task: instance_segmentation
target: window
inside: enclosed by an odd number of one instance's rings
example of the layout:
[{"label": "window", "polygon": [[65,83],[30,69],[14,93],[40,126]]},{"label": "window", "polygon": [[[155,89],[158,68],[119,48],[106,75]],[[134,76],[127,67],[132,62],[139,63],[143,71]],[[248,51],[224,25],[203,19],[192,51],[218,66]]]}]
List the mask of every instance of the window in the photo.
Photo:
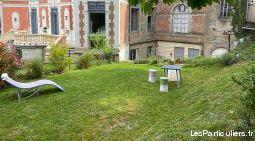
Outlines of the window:
[{"label": "window", "polygon": [[152,31],[153,27],[152,26],[152,16],[150,14],[148,17],[147,25],[148,23],[147,28],[148,31]]},{"label": "window", "polygon": [[20,24],[19,17],[19,13],[15,12],[13,12],[12,15],[12,28],[15,29],[19,29]]},{"label": "window", "polygon": [[221,18],[225,18],[229,17],[230,13],[230,7],[227,1],[228,0],[222,0],[220,1],[219,16]]},{"label": "window", "polygon": [[173,32],[180,33],[187,33],[189,32],[190,16],[191,13],[187,5],[183,4],[180,4],[176,6],[173,11]]},{"label": "window", "polygon": [[131,49],[130,51],[129,58],[130,60],[134,60],[138,59],[138,49]]},{"label": "window", "polygon": [[152,13],[151,15],[148,15],[147,24],[147,31],[151,32],[153,29],[153,14],[154,10],[153,8]]},{"label": "window", "polygon": [[46,14],[46,12],[44,8],[42,11],[42,25],[43,29],[45,27],[47,27]]},{"label": "window", "polygon": [[184,58],[184,52],[185,52],[184,48],[180,47],[175,47],[174,50],[174,59],[176,64],[179,64],[183,62]]},{"label": "window", "polygon": [[70,30],[70,23],[69,16],[70,14],[68,9],[65,9],[64,12],[64,20],[65,18],[64,23],[64,27],[66,30]]},{"label": "window", "polygon": [[154,46],[148,46],[147,49],[147,57],[149,57],[156,56],[156,52],[155,48],[152,47]]},{"label": "window", "polygon": [[137,8],[131,8],[131,31],[137,31],[138,29],[138,15],[139,9]]},{"label": "window", "polygon": [[199,56],[199,49],[195,49],[189,48],[188,51],[188,58],[191,59],[195,58]]}]

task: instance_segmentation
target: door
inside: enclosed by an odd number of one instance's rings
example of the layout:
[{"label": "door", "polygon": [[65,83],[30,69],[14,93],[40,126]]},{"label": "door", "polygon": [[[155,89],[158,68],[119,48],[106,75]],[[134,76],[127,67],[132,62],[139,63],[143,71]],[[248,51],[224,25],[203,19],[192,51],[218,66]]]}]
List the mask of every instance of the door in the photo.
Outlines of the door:
[{"label": "door", "polygon": [[59,35],[59,26],[58,13],[58,9],[56,8],[52,8],[51,11],[51,30],[52,34],[57,35]]},{"label": "door", "polygon": [[174,50],[174,55],[175,63],[177,63],[178,64],[183,62],[184,58],[184,48],[180,47],[175,47]]},{"label": "door", "polygon": [[136,53],[137,55],[136,50],[137,49],[131,49],[130,52],[130,60],[135,60],[137,56]]},{"label": "door", "polygon": [[199,49],[195,49],[189,48],[188,51],[188,58],[191,59],[195,58],[199,56]]},{"label": "door", "polygon": [[37,14],[37,10],[38,9],[34,8],[32,9],[31,10],[31,28],[32,34],[38,34],[38,25]]}]

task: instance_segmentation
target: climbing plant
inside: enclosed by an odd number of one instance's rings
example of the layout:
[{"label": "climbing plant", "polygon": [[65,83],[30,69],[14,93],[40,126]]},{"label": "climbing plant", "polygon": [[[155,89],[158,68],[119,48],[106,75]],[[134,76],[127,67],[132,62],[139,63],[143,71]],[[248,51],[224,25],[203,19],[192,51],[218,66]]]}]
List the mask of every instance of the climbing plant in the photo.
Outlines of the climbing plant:
[{"label": "climbing plant", "polygon": [[242,28],[245,24],[246,20],[246,12],[247,4],[247,0],[232,0],[232,3],[231,3],[233,7],[232,18],[232,23],[235,35],[238,39],[242,38],[245,34],[245,33]]},{"label": "climbing plant", "polygon": [[[129,3],[134,6],[135,5],[140,4],[141,6],[142,11],[146,13],[150,13],[152,10],[153,6],[154,6],[160,2],[159,0],[129,0]],[[180,0],[186,2],[187,2],[188,6],[189,6],[193,9],[200,9],[209,5],[210,5],[215,2],[219,2],[221,0]],[[178,0],[164,0],[162,1],[166,4],[170,4],[169,5],[177,1],[180,1]],[[234,3],[232,2],[236,1],[238,0],[226,0],[230,3]]]}]

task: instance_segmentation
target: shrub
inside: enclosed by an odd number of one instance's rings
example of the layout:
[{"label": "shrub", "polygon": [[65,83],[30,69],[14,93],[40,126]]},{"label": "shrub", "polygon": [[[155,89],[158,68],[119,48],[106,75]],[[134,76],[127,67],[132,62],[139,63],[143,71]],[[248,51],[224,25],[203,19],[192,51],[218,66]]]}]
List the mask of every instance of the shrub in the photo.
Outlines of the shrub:
[{"label": "shrub", "polygon": [[[14,48],[10,48],[10,50],[7,50],[7,48],[5,48],[4,44],[0,44],[0,74],[4,73],[8,73],[10,76],[14,77],[15,72],[20,66],[21,68],[21,63],[18,57],[15,49]],[[4,84],[0,79],[0,87],[3,87],[4,85]]]},{"label": "shrub", "polygon": [[238,56],[236,54],[232,53],[228,53],[222,56],[223,57],[214,58],[198,57],[194,59],[189,59],[185,61],[185,65],[183,66],[188,67],[195,67],[212,66],[225,66],[232,65],[238,62],[239,60]]},{"label": "shrub", "polygon": [[185,65],[183,66],[188,67],[196,67],[209,66],[216,65],[217,63],[217,58],[212,58],[200,57],[196,57],[198,58],[190,59],[189,59],[185,61]]},{"label": "shrub", "polygon": [[244,43],[239,44],[239,46],[233,50],[233,54],[234,53],[238,55],[240,60],[250,60],[254,61],[255,59],[255,45],[254,41],[253,43],[248,42],[244,42]]},{"label": "shrub", "polygon": [[92,67],[92,62],[94,59],[94,57],[92,53],[86,53],[82,55],[78,60],[77,64],[76,65],[78,69],[87,69],[91,67]]},{"label": "shrub", "polygon": [[48,75],[53,73],[54,71],[54,67],[50,64],[44,64],[43,67],[43,74]]},{"label": "shrub", "polygon": [[94,48],[101,51],[102,50],[104,55],[104,59],[109,63],[111,63],[113,59],[114,51],[113,47],[109,44],[109,40],[107,39],[105,34],[100,34],[98,31],[95,35],[90,37],[92,41],[92,44]]},{"label": "shrub", "polygon": [[95,49],[93,49],[88,52],[92,54],[93,54],[94,58],[94,59],[103,61],[104,59],[104,52],[101,50]]},{"label": "shrub", "polygon": [[148,60],[146,59],[136,59],[134,62],[134,64],[148,64]]},{"label": "shrub", "polygon": [[162,57],[158,56],[153,56],[151,57],[150,57],[146,60],[148,60],[148,64],[153,65],[160,64],[158,65],[163,65],[165,61],[164,60]]},{"label": "shrub", "polygon": [[238,62],[239,60],[236,54],[232,53],[228,53],[219,58],[217,58],[217,63],[222,66],[225,66],[232,65]]},{"label": "shrub", "polygon": [[64,72],[65,69],[68,64],[68,59],[67,55],[68,51],[68,47],[65,45],[59,44],[55,45],[57,44],[51,44],[50,55],[49,59],[51,64],[53,65],[53,68],[54,72],[59,73],[59,74]]},{"label": "shrub", "polygon": [[148,64],[153,65],[158,63],[158,58],[155,56],[151,57],[149,57],[148,60]]},{"label": "shrub", "polygon": [[30,62],[29,63],[27,67],[28,67],[27,77],[31,79],[39,78],[42,77],[43,71],[43,64],[41,60],[39,59],[35,59]]},{"label": "shrub", "polygon": [[91,64],[92,62],[92,66],[99,66],[103,65],[104,61],[103,63],[103,60],[92,60]]},{"label": "shrub", "polygon": [[[241,125],[241,130],[246,131],[253,129],[255,121],[255,85],[255,66],[253,65],[250,69],[249,68],[245,74],[240,74],[232,77],[233,81],[240,86],[241,86],[242,90],[240,97],[241,104],[242,104],[238,110],[239,115],[242,122]],[[249,140],[254,140],[253,136],[246,139]]]}]

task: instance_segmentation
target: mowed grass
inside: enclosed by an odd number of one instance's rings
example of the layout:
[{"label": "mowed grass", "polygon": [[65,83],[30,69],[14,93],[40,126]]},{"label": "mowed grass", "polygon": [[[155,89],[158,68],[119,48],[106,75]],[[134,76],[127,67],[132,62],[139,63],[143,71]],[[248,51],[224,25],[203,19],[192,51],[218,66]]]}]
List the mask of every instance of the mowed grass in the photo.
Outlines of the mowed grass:
[{"label": "mowed grass", "polygon": [[148,83],[148,69],[153,68],[158,69],[158,76],[162,76],[162,70],[158,67],[146,65],[137,65],[125,63],[121,63],[97,67],[87,70],[76,70],[68,71],[61,75],[55,75],[47,76],[46,78],[53,80],[59,84],[65,89],[64,93],[56,91],[50,87],[43,88],[40,95],[18,102],[16,95],[16,91],[13,87],[0,91],[0,140],[92,140],[113,141],[117,140],[122,141],[131,141],[154,140],[166,141],[219,140],[242,140],[238,138],[222,137],[190,137],[190,130],[228,131],[236,128],[239,121],[238,110],[240,106],[239,96],[242,90],[231,79],[232,75],[243,73],[247,63],[242,63],[223,68],[212,67],[208,68],[183,68],[183,83],[180,89],[176,88],[174,83],[169,84],[169,93],[165,94],[159,92],[159,81],[155,84]]}]

